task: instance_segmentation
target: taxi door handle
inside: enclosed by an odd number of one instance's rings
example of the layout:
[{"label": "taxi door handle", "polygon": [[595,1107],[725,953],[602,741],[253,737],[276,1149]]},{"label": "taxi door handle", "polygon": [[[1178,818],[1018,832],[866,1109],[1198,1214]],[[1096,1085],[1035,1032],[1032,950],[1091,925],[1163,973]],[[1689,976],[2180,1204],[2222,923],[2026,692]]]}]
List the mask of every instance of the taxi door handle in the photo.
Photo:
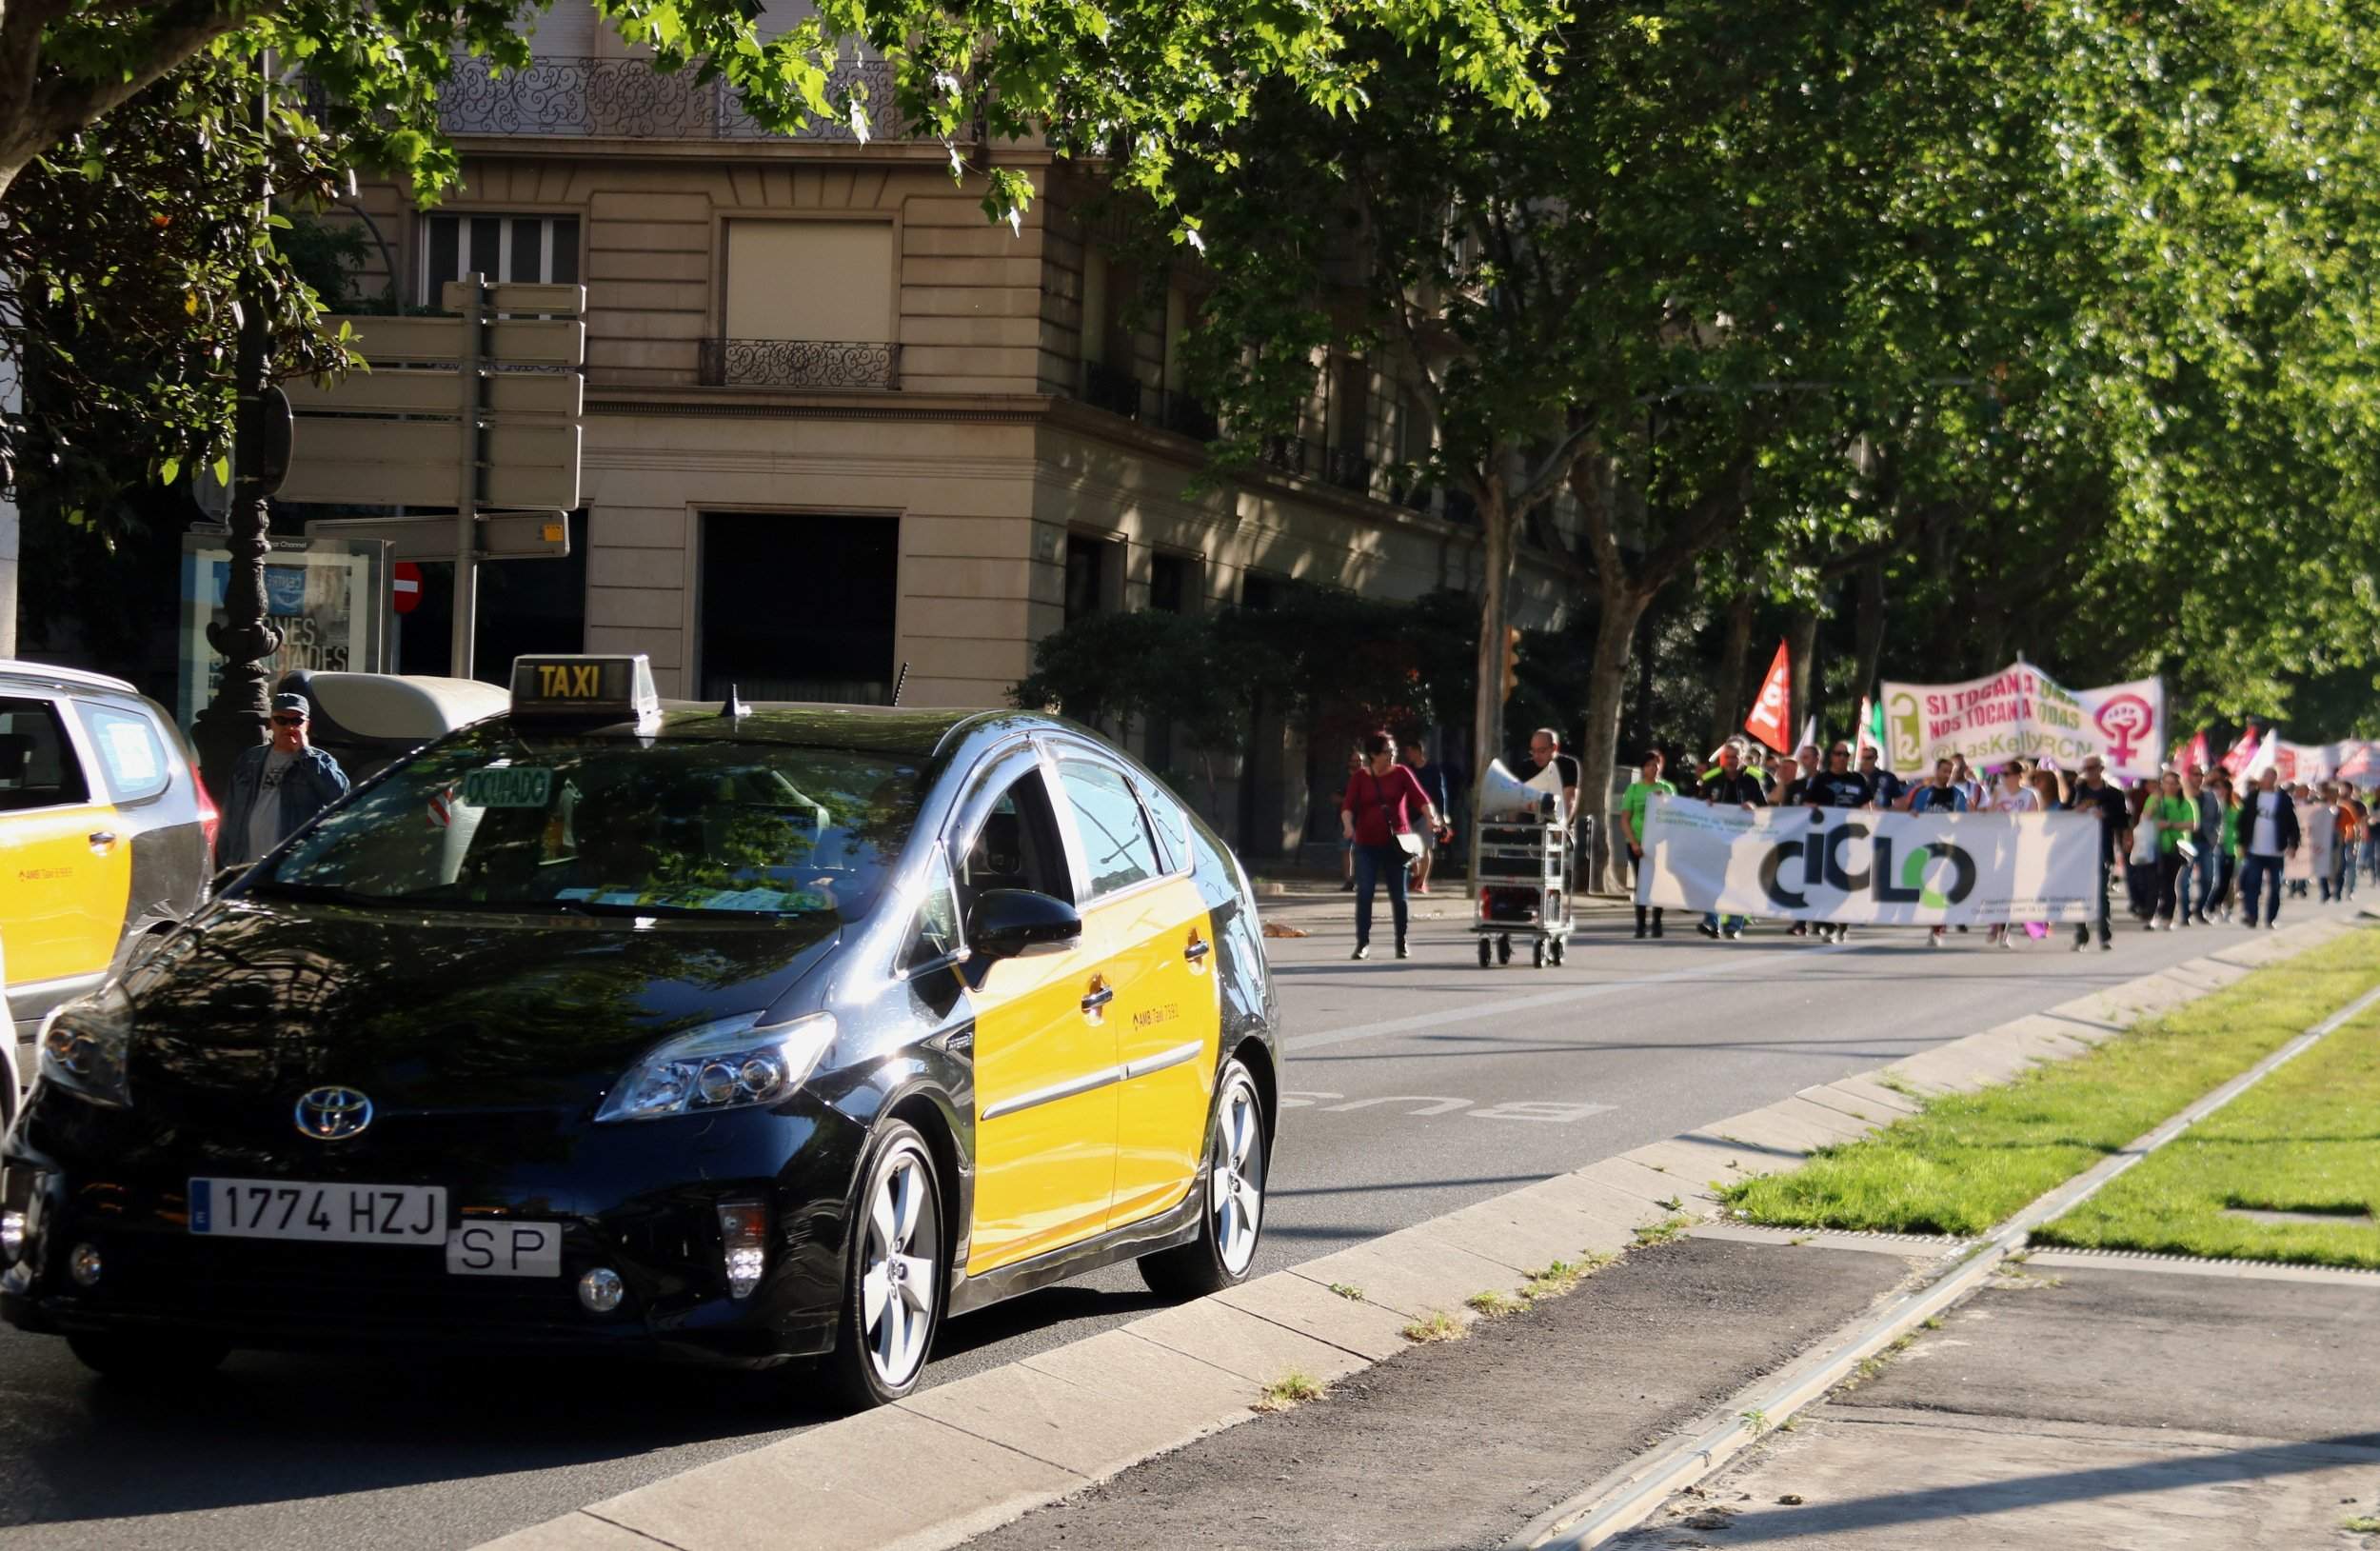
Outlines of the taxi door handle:
[{"label": "taxi door handle", "polygon": [[115,845],[118,836],[113,832],[104,830],[92,832],[87,836],[88,843],[94,851],[104,852]]},{"label": "taxi door handle", "polygon": [[1081,1010],[1096,1022],[1102,1017],[1102,1009],[1115,999],[1115,990],[1102,979],[1094,979],[1090,988],[1082,998],[1081,1003]]},{"label": "taxi door handle", "polygon": [[1212,945],[1202,939],[1194,937],[1184,948],[1183,956],[1186,961],[1194,964],[1200,963],[1208,957],[1212,950]]}]

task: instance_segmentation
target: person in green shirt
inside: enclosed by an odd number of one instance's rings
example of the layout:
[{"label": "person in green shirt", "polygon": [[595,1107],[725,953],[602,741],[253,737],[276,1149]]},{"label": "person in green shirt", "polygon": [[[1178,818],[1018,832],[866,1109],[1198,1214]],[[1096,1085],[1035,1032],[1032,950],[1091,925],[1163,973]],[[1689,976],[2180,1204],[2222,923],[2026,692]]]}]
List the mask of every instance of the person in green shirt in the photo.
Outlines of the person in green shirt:
[{"label": "person in green shirt", "polygon": [[2145,805],[2142,819],[2155,829],[2157,835],[2156,901],[2149,929],[2172,930],[2176,917],[2177,885],[2186,862],[2181,850],[2182,843],[2196,830],[2199,817],[2196,805],[2184,793],[2181,774],[2169,768],[2162,775],[2158,790]]},{"label": "person in green shirt", "polygon": [[[1630,861],[1632,884],[1642,865],[1643,842],[1649,799],[1656,795],[1676,796],[1676,786],[1662,778],[1665,757],[1656,750],[1646,753],[1640,765],[1638,777],[1622,792],[1619,813],[1621,835]],[[1636,939],[1642,940],[1648,935],[1648,908],[1640,904],[1636,908]],[[1656,906],[1650,910],[1650,936],[1662,937],[1662,908]]]}]

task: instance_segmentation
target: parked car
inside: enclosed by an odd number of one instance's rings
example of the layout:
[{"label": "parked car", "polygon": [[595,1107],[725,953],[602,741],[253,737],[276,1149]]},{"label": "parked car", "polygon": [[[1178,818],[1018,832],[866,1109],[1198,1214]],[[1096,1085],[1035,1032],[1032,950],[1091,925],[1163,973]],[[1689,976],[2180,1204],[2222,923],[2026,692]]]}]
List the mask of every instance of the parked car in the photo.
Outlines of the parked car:
[{"label": "parked car", "polygon": [[[98,985],[126,948],[180,922],[206,898],[218,815],[198,778],[195,755],[167,710],[120,679],[32,663],[0,660],[0,964],[15,1042],[30,1039],[46,1013]],[[30,1051],[17,1053],[30,1073]]]},{"label": "parked car", "polygon": [[899,1399],[918,1385],[942,1319],[1128,1259],[1160,1293],[1201,1295],[1245,1279],[1257,1255],[1280,1086],[1276,1006],[1248,879],[1231,852],[1154,776],[1088,729],[1027,712],[659,702],[643,657],[537,657],[516,663],[510,713],[457,731],[383,770],[279,845],[145,961],[51,1019],[29,1106],[7,1142],[0,1226],[0,1317],[66,1338],[95,1369],[148,1380],[206,1370],[234,1347],[356,1345],[667,1358],[790,1372],[861,1407]]}]

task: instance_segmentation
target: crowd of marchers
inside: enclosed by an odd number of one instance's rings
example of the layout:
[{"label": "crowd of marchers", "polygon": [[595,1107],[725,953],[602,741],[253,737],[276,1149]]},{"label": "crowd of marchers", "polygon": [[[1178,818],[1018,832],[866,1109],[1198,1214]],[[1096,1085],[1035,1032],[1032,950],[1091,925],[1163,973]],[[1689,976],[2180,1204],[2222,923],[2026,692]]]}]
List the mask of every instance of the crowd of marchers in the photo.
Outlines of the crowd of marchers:
[{"label": "crowd of marchers", "polygon": [[[2380,884],[2380,841],[2370,821],[2380,794],[2339,781],[2284,783],[2270,766],[2251,777],[2221,766],[2179,765],[2125,786],[2108,778],[2103,760],[2091,756],[2070,772],[2046,762],[2016,760],[1979,773],[1961,755],[1936,761],[1930,777],[1911,781],[1883,766],[1874,745],[1804,745],[1793,755],[1762,759],[1758,745],[1732,739],[1709,759],[1681,794],[1720,805],[1944,813],[2078,811],[2097,819],[2099,839],[2096,899],[2092,920],[2074,927],[2073,950],[2087,950],[2094,928],[2101,949],[2112,950],[2118,893],[2133,918],[2151,931],[2238,921],[2251,928],[2275,926],[2285,897],[2310,897],[2317,886],[2323,902],[2353,896],[2359,871]],[[1664,755],[1647,752],[1616,808],[1617,834],[1633,869],[1642,860],[1648,803],[1656,795],[1681,796],[1679,785],[1666,778]],[[2051,935],[2043,923],[2010,922],[1988,925],[1985,941],[2003,949]],[[1751,924],[1745,918],[1711,914],[1698,926],[1707,938],[1738,940]],[[1790,936],[1842,942],[1851,928],[1839,924],[1795,922],[1782,928]],[[1663,910],[1639,905],[1636,936],[1663,936]],[[1925,940],[1939,948],[1953,928],[1934,926]],[[2289,865],[2303,850],[2307,866]]]}]

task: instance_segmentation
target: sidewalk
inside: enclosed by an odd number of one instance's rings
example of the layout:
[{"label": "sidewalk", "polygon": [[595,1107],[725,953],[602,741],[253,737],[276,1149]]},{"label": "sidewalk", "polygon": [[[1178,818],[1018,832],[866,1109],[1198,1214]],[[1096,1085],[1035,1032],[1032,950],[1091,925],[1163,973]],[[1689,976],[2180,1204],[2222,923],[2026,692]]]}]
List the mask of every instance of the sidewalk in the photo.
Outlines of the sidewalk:
[{"label": "sidewalk", "polygon": [[2276,1270],[2211,1275],[2199,1263],[2044,1252],[1959,1308],[1872,1380],[1815,1407],[1729,1471],[1672,1503],[1644,1527],[1605,1543],[1628,1551],[1751,1546],[1775,1551],[1993,1551],[2015,1545],[2131,1551],[2303,1551],[2380,1543],[2344,1526],[2361,1517],[2380,1528],[2380,1273]]}]

